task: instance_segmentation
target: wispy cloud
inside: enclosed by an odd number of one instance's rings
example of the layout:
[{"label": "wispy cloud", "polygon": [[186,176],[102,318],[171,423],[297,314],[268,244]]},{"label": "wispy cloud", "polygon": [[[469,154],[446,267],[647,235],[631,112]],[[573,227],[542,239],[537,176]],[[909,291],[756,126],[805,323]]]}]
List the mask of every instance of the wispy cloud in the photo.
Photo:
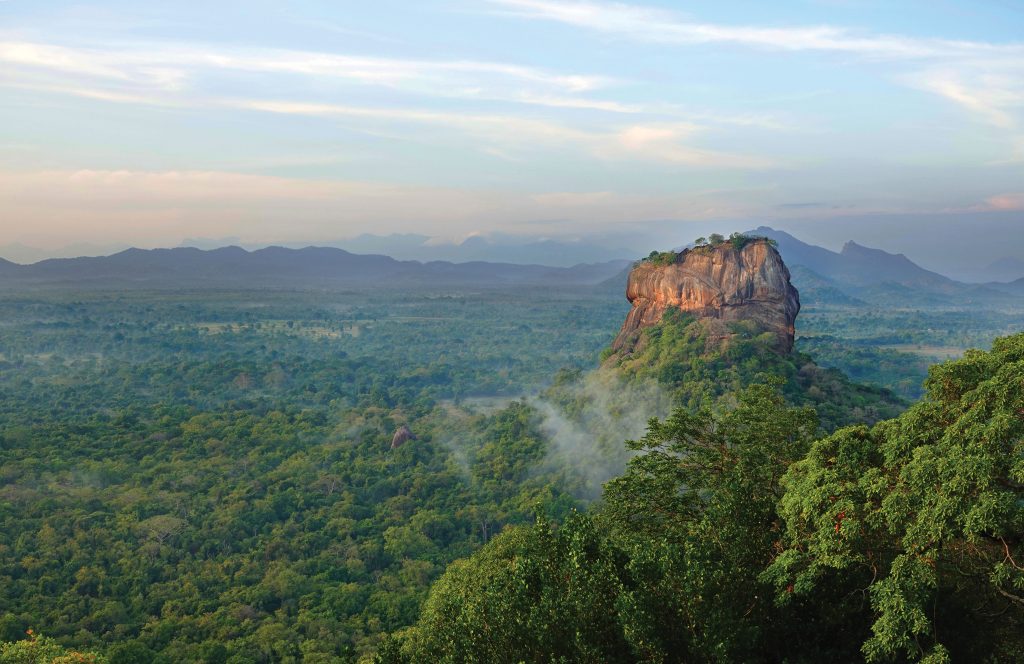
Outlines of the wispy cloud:
[{"label": "wispy cloud", "polygon": [[698,125],[685,123],[655,124],[635,124],[604,130],[585,129],[543,120],[503,115],[465,114],[408,109],[359,107],[355,106],[254,100],[222,100],[221,104],[243,109],[272,113],[331,118],[352,117],[443,126],[471,135],[507,158],[525,150],[530,151],[541,147],[572,146],[582,149],[594,156],[611,160],[628,159],[650,160],[685,165],[726,168],[762,169],[775,165],[770,160],[758,156],[728,153],[694,147],[686,142],[702,130]]},{"label": "wispy cloud", "polygon": [[[9,64],[0,75],[0,84],[117,103],[257,111],[275,114],[357,119],[369,133],[397,135],[382,126],[387,123],[428,124],[462,132],[479,142],[481,151],[507,159],[539,147],[573,148],[603,159],[639,159],[678,164],[728,168],[763,168],[769,165],[768,159],[690,146],[687,141],[700,133],[701,125],[677,119],[685,112],[665,104],[654,107],[594,98],[586,94],[613,84],[613,79],[597,75],[565,74],[514,64],[463,60],[437,61],[359,57],[324,53],[273,50],[219,49],[178,46],[88,48],[20,41],[0,41],[0,62]],[[219,71],[295,76],[313,79],[312,96],[346,98],[353,96],[325,87],[322,83],[339,79],[359,85],[383,86],[416,96],[420,101],[388,107],[304,100],[294,91],[285,99],[225,98],[204,93],[197,80]],[[469,102],[501,101],[513,105],[591,112],[604,116],[586,123],[567,122],[527,113],[458,110],[448,105],[441,111],[430,100],[437,98],[460,98]],[[766,128],[771,119],[706,114],[707,124],[746,124]],[[647,117],[624,123],[615,117],[632,115]]]},{"label": "wispy cloud", "polygon": [[830,26],[765,27],[703,23],[683,20],[675,13],[659,9],[621,3],[564,1],[560,0],[490,0],[491,4],[502,7],[522,17],[555,21],[613,35],[651,42],[688,44],[726,43],[788,51],[816,50],[845,52],[887,58],[929,58],[961,55],[1024,56],[1024,45],[1003,45],[966,41],[915,38],[898,35],[863,35],[847,29]]},{"label": "wispy cloud", "polygon": [[[309,219],[311,238],[337,235],[322,230],[334,222],[413,229],[419,224],[555,224],[555,219],[607,223],[643,219],[824,218],[855,207],[858,212],[948,209],[1019,209],[1017,179],[1024,156],[1024,45],[877,33],[829,25],[724,25],[636,3],[655,1],[488,0],[488,44],[478,37],[445,47],[413,26],[374,20],[343,25],[307,24],[313,34],[283,30],[269,38],[262,28],[225,36],[214,30],[202,31],[204,42],[187,42],[191,28],[75,32],[48,22],[0,30],[0,85],[10,136],[39,144],[39,151],[2,160],[12,168],[43,168],[54,164],[111,166],[115,153],[139,170],[54,171],[17,177],[0,172],[0,218],[16,219],[22,230],[65,228],[70,219],[99,229],[116,222],[127,234],[134,224],[166,229],[223,227],[214,233],[256,235],[240,230]],[[575,40],[529,48],[542,30],[549,37],[550,23],[575,32]],[[418,187],[344,181],[364,176],[425,184]],[[431,187],[457,181],[504,192]],[[137,122],[137,130],[117,133],[113,116]],[[889,91],[865,81],[864,73],[895,84]],[[842,104],[843,93],[863,95],[863,104]],[[358,27],[395,29],[388,35],[363,34]],[[903,105],[911,95],[934,104]],[[153,40],[151,35],[175,33],[174,41]],[[462,15],[446,14],[455,30]],[[252,173],[292,174],[293,179]],[[164,131],[167,119],[183,121]],[[154,107],[183,110],[153,113]]]},{"label": "wispy cloud", "polygon": [[[598,111],[613,114],[641,114],[672,118],[688,118],[714,123],[778,130],[788,128],[776,118],[764,115],[697,111],[670,104],[629,103],[613,99],[593,97],[587,94],[614,88],[620,81],[613,77],[594,74],[567,74],[514,64],[467,60],[424,60],[383,58],[273,49],[227,49],[194,45],[80,47],[27,41],[0,41],[0,61],[12,66],[2,73],[5,81],[43,89],[40,74],[65,75],[64,87],[81,91],[91,90],[90,96],[129,99],[156,93],[183,92],[210,72],[238,72],[273,75],[290,75],[318,81],[338,80],[368,86],[383,87],[427,97],[503,102],[531,106]],[[58,90],[51,76],[50,90]],[[101,93],[96,85],[103,84],[107,89]]]},{"label": "wispy cloud", "polygon": [[765,27],[694,22],[666,10],[614,2],[584,2],[560,0],[490,0],[491,4],[513,15],[529,19],[552,21],[614,37],[656,44],[696,45],[719,44],[787,52],[813,51],[855,55],[867,60],[908,61],[913,69],[897,77],[912,87],[938,95],[959,105],[991,125],[1016,131],[1021,125],[1020,110],[1024,103],[1024,43],[992,43],[976,41],[922,38],[902,35],[870,34],[832,26]]},{"label": "wispy cloud", "polygon": [[[187,74],[179,67],[173,67],[164,62],[127,53],[113,53],[96,50],[69,48],[52,44],[8,41],[0,43],[0,62],[33,70],[55,72],[165,90],[179,89]],[[7,75],[11,77],[20,72],[15,70],[8,70]]]},{"label": "wispy cloud", "polygon": [[[429,125],[463,133],[478,142],[481,151],[506,159],[545,148],[581,150],[590,156],[611,160],[630,159],[719,168],[766,168],[770,160],[750,155],[734,154],[693,146],[687,142],[702,131],[697,123],[652,121],[623,123],[612,120],[582,126],[534,116],[505,113],[426,109],[410,104],[388,107],[278,99],[227,98],[210,96],[188,88],[192,67],[293,74],[321,78],[341,77],[371,84],[451,89],[442,83],[443,76],[469,74],[490,79],[500,75],[519,82],[510,90],[501,86],[477,87],[463,94],[470,98],[507,99],[524,104],[603,111],[613,115],[643,114],[643,109],[620,103],[590,99],[576,94],[603,85],[601,77],[554,74],[516,65],[464,61],[432,62],[354,58],[325,54],[284,52],[260,55],[177,49],[137,51],[106,51],[20,42],[0,42],[0,61],[66,76],[44,77],[12,68],[0,75],[0,81],[7,85],[118,103],[254,111],[283,115],[359,120],[367,133],[400,137],[402,132],[395,125]],[[411,132],[420,141],[419,132]]]},{"label": "wispy cloud", "polygon": [[994,196],[986,200],[986,205],[987,209],[1004,211],[1011,210],[1024,210],[1024,193],[1006,193]]},{"label": "wispy cloud", "polygon": [[532,94],[542,99],[547,95],[589,92],[609,85],[611,80],[603,76],[580,74],[562,74],[514,64],[466,60],[442,61],[382,58],[274,49],[225,49],[195,45],[91,48],[22,41],[0,41],[0,61],[19,66],[165,90],[178,90],[202,73],[219,70],[271,74],[289,74],[328,80],[339,79],[367,85],[392,87],[441,96],[448,94],[458,96],[461,90],[497,92],[514,84],[527,87],[521,99],[526,104]]},{"label": "wispy cloud", "polygon": [[995,126],[1006,129],[1017,129],[1019,125],[1018,115],[1024,104],[1024,55],[1019,62],[989,64],[989,71],[977,71],[977,66],[950,67],[936,68],[906,78],[910,84],[941,96],[957,104]]}]

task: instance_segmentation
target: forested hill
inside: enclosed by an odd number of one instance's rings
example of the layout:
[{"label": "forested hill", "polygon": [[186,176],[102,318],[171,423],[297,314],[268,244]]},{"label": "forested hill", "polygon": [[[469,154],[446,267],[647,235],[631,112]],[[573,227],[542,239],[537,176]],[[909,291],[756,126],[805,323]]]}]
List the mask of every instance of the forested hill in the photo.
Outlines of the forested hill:
[{"label": "forested hill", "polygon": [[873,426],[853,426],[817,439],[818,422],[813,408],[788,406],[772,386],[756,384],[735,393],[732,408],[677,411],[665,420],[652,422],[645,437],[629,444],[637,453],[624,474],[606,485],[602,502],[587,514],[575,513],[559,525],[542,516],[531,526],[511,527],[470,558],[453,564],[433,587],[415,627],[395,634],[378,652],[379,663],[495,661],[680,662],[964,661],[1015,662],[1024,660],[1024,359],[1024,334],[997,341],[992,352],[976,352],[932,370],[926,398],[898,417]]},{"label": "forested hill", "polygon": [[1015,662],[1024,653],[1024,403],[1024,334],[998,340],[990,353],[976,351],[932,370],[924,399],[903,413],[890,394],[866,391],[833,372],[823,381],[810,359],[791,354],[769,315],[729,321],[710,304],[742,309],[750,292],[786,310],[788,279],[770,245],[734,236],[731,246],[717,240],[695,252],[655,252],[631,274],[627,291],[634,306],[603,367],[638,380],[652,377],[671,390],[678,407],[669,417],[651,420],[643,438],[626,443],[635,454],[624,473],[605,484],[601,501],[559,523],[539,513],[533,526],[511,526],[468,559],[454,562],[434,585],[415,626],[392,635],[376,653],[379,664],[481,661],[685,662],[958,661]]},{"label": "forested hill", "polygon": [[808,355],[792,351],[800,297],[790,282],[790,273],[771,241],[735,234],[731,240],[705,244],[681,252],[655,253],[636,265],[628,277],[627,296],[633,305],[611,347],[605,354],[604,367],[614,369],[632,381],[655,380],[670,391],[676,404],[692,409],[710,406],[767,377],[780,381],[785,397],[793,404],[814,406],[826,431],[850,423],[869,423],[898,414],[907,404],[889,391],[855,384],[839,371],[821,368]]}]

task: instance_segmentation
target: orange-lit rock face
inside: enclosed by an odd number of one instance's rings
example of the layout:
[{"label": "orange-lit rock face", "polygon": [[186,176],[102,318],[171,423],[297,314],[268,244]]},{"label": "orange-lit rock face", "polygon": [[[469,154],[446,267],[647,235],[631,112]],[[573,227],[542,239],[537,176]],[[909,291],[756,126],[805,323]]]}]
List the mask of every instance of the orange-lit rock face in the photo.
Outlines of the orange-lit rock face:
[{"label": "orange-lit rock face", "polygon": [[668,308],[675,307],[703,318],[713,318],[725,321],[752,320],[761,330],[773,332],[778,338],[777,350],[790,353],[793,345],[795,319],[800,307],[798,292],[790,283],[790,275],[777,250],[764,240],[755,240],[737,251],[729,242],[714,248],[684,250],[670,266],[657,266],[647,262],[640,263],[629,275],[626,295],[633,306],[612,346],[614,350],[630,350],[639,336],[638,331],[658,323]]}]

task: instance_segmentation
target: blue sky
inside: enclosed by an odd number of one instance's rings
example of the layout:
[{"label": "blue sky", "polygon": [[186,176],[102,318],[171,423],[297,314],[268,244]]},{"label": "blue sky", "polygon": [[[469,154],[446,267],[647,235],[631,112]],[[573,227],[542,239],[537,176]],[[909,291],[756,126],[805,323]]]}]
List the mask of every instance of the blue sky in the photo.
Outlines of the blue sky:
[{"label": "blue sky", "polygon": [[801,2],[619,3],[552,0],[317,2],[81,2],[0,0],[0,242],[52,247],[78,242],[170,245],[186,237],[237,237],[249,242],[318,242],[364,233],[417,232],[449,239],[494,232],[549,237],[586,237],[670,228],[681,237],[765,223],[786,227],[881,215],[945,218],[1024,210],[1024,3],[1007,0],[904,2],[811,0]]}]

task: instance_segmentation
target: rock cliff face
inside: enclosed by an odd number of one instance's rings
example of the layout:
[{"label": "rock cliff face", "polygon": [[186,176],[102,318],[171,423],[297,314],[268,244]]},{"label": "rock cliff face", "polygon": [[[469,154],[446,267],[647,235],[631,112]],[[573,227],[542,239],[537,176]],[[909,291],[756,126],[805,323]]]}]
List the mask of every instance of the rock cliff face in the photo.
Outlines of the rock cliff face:
[{"label": "rock cliff face", "polygon": [[702,318],[715,319],[725,322],[750,321],[763,331],[774,333],[778,339],[777,350],[787,353],[792,350],[795,330],[794,325],[800,307],[798,291],[790,284],[790,274],[777,250],[765,239],[754,239],[738,250],[729,242],[715,247],[708,246],[682,251],[671,264],[660,265],[647,261],[639,263],[629,275],[626,295],[633,306],[611,348],[619,352],[630,352],[640,337],[640,331],[659,322],[668,309],[674,307]]}]

